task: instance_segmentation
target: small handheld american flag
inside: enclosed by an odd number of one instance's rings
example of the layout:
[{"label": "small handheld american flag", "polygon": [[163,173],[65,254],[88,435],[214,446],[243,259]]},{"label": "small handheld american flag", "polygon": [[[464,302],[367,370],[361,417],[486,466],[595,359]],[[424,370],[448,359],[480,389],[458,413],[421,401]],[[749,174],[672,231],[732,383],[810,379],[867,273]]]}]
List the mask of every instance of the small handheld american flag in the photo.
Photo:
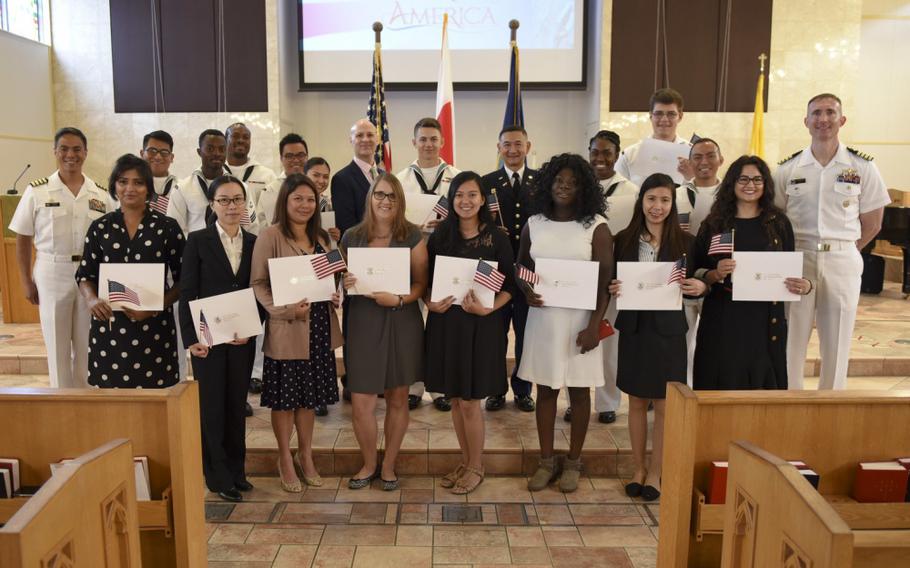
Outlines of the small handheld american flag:
[{"label": "small handheld american flag", "polygon": [[432,211],[443,219],[447,218],[448,212],[448,207],[449,203],[446,196],[441,196],[433,208]]},{"label": "small handheld american flag", "polygon": [[108,299],[111,303],[115,301],[122,302],[126,302],[131,303],[137,306],[141,305],[137,292],[119,282],[112,280],[108,280]]},{"label": "small handheld american flag", "polygon": [[243,226],[247,226],[251,224],[252,220],[249,211],[248,207],[245,207],[241,216],[240,223]]},{"label": "small handheld american flag", "polygon": [[540,279],[538,275],[534,272],[520,264],[516,264],[517,278],[526,282],[531,285],[538,284]]},{"label": "small handheld american flag", "polygon": [[684,231],[688,231],[690,228],[690,219],[691,213],[680,213],[678,214],[680,226]]},{"label": "small handheld american flag", "polygon": [[208,347],[212,347],[214,342],[210,327],[209,326],[203,312],[200,309],[199,320],[200,318],[199,329],[199,333],[204,342]]},{"label": "small handheld american flag", "polygon": [[150,208],[155,211],[163,215],[167,214],[167,209],[169,201],[169,197],[165,195],[156,195],[154,199],[149,203]]},{"label": "small handheld american flag", "polygon": [[491,193],[487,198],[487,207],[490,213],[495,213],[500,211],[500,207],[498,199],[495,193]]},{"label": "small handheld american flag", "polygon": [[490,264],[482,260],[479,260],[474,277],[474,281],[490,289],[494,292],[500,292],[505,279],[505,275]]},{"label": "small handheld american flag", "polygon": [[343,256],[339,250],[336,249],[324,254],[317,255],[310,259],[317,279],[321,279],[335,273],[343,271],[347,269]]},{"label": "small handheld american flag", "polygon": [[708,255],[732,254],[734,250],[734,238],[732,232],[726,232],[712,236],[708,251]]},{"label": "small handheld american flag", "polygon": [[686,278],[687,262],[685,254],[682,258],[675,262],[670,272],[667,284],[670,285],[680,282]]},{"label": "small handheld american flag", "polygon": [[319,210],[321,211],[325,211],[328,205],[328,199],[324,196],[320,196],[319,205]]}]

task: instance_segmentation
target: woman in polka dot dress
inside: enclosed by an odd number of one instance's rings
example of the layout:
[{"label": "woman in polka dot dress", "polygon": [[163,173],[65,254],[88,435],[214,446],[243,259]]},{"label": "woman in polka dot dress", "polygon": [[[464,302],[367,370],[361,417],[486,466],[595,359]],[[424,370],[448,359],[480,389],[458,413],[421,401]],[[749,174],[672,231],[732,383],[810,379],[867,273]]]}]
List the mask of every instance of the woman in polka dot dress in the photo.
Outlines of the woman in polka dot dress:
[{"label": "woman in polka dot dress", "polygon": [[[175,385],[179,380],[176,333],[171,305],[179,298],[179,278],[184,246],[183,235],[177,222],[147,207],[153,188],[153,178],[147,162],[129,153],[117,160],[109,180],[109,192],[120,202],[120,208],[94,221],[89,228],[84,245],[83,259],[75,277],[92,314],[89,345],[89,384],[103,388],[160,388]],[[108,303],[98,297],[99,270],[102,263],[163,263],[175,284],[164,292],[164,310],[155,312],[131,310],[113,311]]]}]

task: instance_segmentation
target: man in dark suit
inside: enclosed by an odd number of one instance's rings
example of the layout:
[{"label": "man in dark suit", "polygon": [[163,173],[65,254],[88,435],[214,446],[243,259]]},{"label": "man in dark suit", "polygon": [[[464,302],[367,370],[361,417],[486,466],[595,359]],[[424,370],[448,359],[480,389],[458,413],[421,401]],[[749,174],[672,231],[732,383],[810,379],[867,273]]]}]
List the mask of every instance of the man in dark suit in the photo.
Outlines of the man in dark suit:
[{"label": "man in dark suit", "polygon": [[[531,146],[526,130],[522,126],[515,125],[502,128],[497,145],[504,167],[483,176],[485,192],[496,195],[500,208],[496,218],[500,228],[509,235],[515,257],[517,258],[521,232],[533,210],[531,195],[534,189],[538,172],[526,167],[526,158]],[[515,364],[510,381],[515,403],[520,410],[528,412],[534,411],[535,403],[531,396],[531,383],[517,376],[522,351],[524,331],[528,310],[524,297],[518,294],[503,310],[506,334],[511,320],[515,334]],[[505,393],[499,396],[488,397],[485,406],[488,411],[501,410],[505,404]]]},{"label": "man in dark suit", "polygon": [[336,172],[331,181],[331,195],[336,217],[336,225],[342,234],[348,229],[356,225],[362,220],[365,210],[365,201],[370,185],[380,171],[374,161],[374,157],[377,144],[376,128],[368,119],[360,119],[352,126],[350,139],[354,154],[352,161],[347,165]]}]

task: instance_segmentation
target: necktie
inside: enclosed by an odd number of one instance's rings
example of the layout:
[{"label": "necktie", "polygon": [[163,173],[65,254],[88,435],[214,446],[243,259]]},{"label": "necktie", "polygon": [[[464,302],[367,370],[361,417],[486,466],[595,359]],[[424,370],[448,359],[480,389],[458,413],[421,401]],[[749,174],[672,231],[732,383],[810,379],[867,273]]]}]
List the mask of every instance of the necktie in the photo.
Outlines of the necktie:
[{"label": "necktie", "polygon": [[517,172],[513,172],[511,179],[512,179],[512,186],[513,190],[517,191],[519,189],[520,185],[520,180],[519,176]]},{"label": "necktie", "polygon": [[376,181],[375,180],[378,176],[378,170],[374,164],[370,169],[370,177],[372,181]]}]

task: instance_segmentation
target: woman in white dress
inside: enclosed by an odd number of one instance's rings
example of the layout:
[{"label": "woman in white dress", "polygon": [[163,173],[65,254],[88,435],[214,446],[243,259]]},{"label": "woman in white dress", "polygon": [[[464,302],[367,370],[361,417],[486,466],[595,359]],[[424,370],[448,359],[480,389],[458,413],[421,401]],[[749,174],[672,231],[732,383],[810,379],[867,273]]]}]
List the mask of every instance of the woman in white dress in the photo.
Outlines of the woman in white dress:
[{"label": "woman in white dress", "polygon": [[[534,199],[538,214],[530,218],[522,233],[518,258],[521,265],[533,271],[536,260],[543,258],[599,262],[596,309],[592,310],[549,307],[526,281],[518,280],[530,307],[524,338],[524,350],[518,375],[537,385],[536,419],[541,452],[540,464],[527,485],[532,492],[541,490],[558,477],[560,491],[569,492],[576,490],[581,468],[580,457],[587,430],[590,413],[590,388],[604,385],[603,368],[599,331],[609,299],[607,287],[613,277],[612,237],[607,227],[601,190],[595,175],[587,161],[579,155],[564,154],[553,157],[542,169]],[[560,471],[554,459],[554,434],[558,393],[564,387],[568,388],[572,409],[570,449]]]}]

